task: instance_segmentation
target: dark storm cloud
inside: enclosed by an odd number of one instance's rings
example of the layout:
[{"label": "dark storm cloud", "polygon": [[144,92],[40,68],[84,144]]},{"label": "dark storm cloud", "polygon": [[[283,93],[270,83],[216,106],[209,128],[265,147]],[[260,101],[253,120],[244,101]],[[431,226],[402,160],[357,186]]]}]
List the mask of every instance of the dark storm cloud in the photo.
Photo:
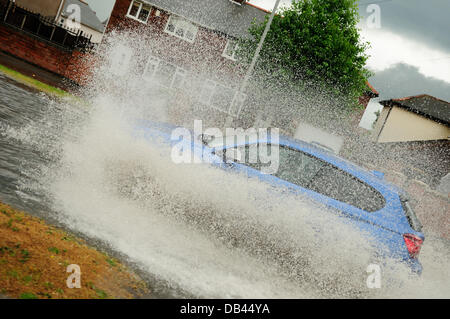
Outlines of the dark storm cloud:
[{"label": "dark storm cloud", "polygon": [[402,36],[413,39],[433,48],[442,50],[450,53],[450,38],[449,34],[450,28],[450,0],[389,0],[385,1],[375,0],[360,0],[359,4],[361,16],[364,18],[368,16],[367,9],[368,4],[373,3],[377,3],[381,9],[381,23],[382,29],[387,29]]},{"label": "dark storm cloud", "polygon": [[450,101],[450,85],[449,83],[432,78],[426,77],[420,73],[416,67],[404,64],[398,64],[393,67],[377,73],[376,75],[370,79],[370,83],[380,92],[380,98],[383,99],[398,98],[422,94],[428,94],[447,101]]}]

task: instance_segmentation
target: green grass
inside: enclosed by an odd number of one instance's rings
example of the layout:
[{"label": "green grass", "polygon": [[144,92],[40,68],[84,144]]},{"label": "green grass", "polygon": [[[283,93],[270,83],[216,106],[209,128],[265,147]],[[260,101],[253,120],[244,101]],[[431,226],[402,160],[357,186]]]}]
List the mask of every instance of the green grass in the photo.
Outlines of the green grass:
[{"label": "green grass", "polygon": [[49,250],[47,251],[52,252],[56,254],[60,254],[58,253],[60,252],[58,248],[54,247],[51,247],[47,249]]},{"label": "green grass", "polygon": [[27,85],[38,90],[53,96],[60,97],[64,97],[71,96],[71,94],[65,91],[60,89],[44,83],[15,71],[4,66],[0,64],[0,72],[23,84]]},{"label": "green grass", "polygon": [[24,293],[20,295],[20,299],[37,299],[39,298],[32,293]]}]

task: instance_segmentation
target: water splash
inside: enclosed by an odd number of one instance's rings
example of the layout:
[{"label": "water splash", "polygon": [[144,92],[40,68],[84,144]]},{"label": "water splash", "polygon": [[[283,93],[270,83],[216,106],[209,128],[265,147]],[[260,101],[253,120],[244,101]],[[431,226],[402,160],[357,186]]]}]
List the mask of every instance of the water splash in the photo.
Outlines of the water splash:
[{"label": "water splash", "polygon": [[[275,192],[262,183],[216,169],[198,165],[175,165],[168,156],[169,150],[154,145],[132,134],[135,119],[146,119],[189,123],[189,119],[200,118],[198,110],[187,107],[177,113],[171,112],[170,105],[180,94],[162,87],[157,80],[143,81],[142,73],[131,67],[123,68],[116,62],[128,52],[137,60],[146,60],[146,49],[155,51],[155,44],[145,45],[134,36],[119,34],[110,38],[101,52],[105,62],[99,64],[92,80],[82,93],[90,105],[76,104],[70,101],[48,102],[48,111],[42,120],[20,128],[8,128],[4,134],[36,149],[46,160],[37,167],[24,167],[21,191],[39,193],[50,203],[57,219],[69,228],[101,241],[128,258],[130,262],[152,276],[174,294],[208,297],[243,298],[391,297],[450,296],[448,286],[442,282],[449,277],[446,262],[450,259],[434,241],[426,242],[422,256],[425,269],[421,279],[412,281],[407,278],[405,269],[391,261],[393,270],[384,274],[385,283],[393,279],[402,281],[401,287],[386,285],[381,289],[371,290],[366,287],[366,268],[373,260],[373,249],[368,239],[326,209],[299,196],[295,197]],[[201,67],[196,73],[197,78],[207,78]],[[182,96],[189,100],[196,90],[192,89]],[[209,109],[204,116],[212,114]]]}]

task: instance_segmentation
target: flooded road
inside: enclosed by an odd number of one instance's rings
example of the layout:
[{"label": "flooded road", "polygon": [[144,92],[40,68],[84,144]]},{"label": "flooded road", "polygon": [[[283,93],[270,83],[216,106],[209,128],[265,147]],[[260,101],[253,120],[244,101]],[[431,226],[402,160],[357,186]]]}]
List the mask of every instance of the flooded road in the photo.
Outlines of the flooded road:
[{"label": "flooded road", "polygon": [[48,209],[39,198],[38,194],[18,192],[20,178],[23,173],[22,167],[37,167],[44,160],[40,153],[35,149],[27,145],[21,144],[5,138],[4,131],[7,127],[17,128],[42,118],[48,106],[48,100],[38,92],[0,75],[0,122],[1,126],[0,137],[0,200],[19,208],[38,214]]},{"label": "flooded road", "polygon": [[[361,235],[319,207],[300,198],[270,195],[264,185],[241,178],[231,177],[221,171],[194,166],[176,166],[145,141],[133,138],[130,129],[129,117],[141,114],[141,106],[124,96],[121,101],[103,93],[91,98],[92,109],[84,109],[66,102],[53,102],[46,97],[0,76],[0,200],[51,221],[87,238],[90,244],[111,251],[143,274],[150,284],[156,297],[255,298],[317,298],[431,296],[448,296],[446,259],[439,247],[424,247],[425,268],[424,281],[408,283],[403,288],[371,290],[366,287],[366,268],[371,262],[371,246]],[[338,243],[338,251],[329,242]],[[324,230],[321,236],[317,236],[317,230]],[[257,199],[249,195],[259,194]]]},{"label": "flooded road", "polygon": [[[0,80],[0,122],[1,126],[0,183],[0,200],[64,227],[86,238],[91,244],[111,251],[145,274],[157,297],[175,296],[232,297],[313,297],[321,294],[311,291],[306,293],[296,284],[291,283],[286,272],[299,272],[297,264],[286,257],[283,266],[273,262],[277,249],[289,250],[296,246],[283,239],[283,233],[274,229],[287,227],[284,223],[294,225],[289,209],[271,204],[273,210],[285,211],[285,221],[280,215],[280,225],[263,225],[271,212],[264,207],[250,207],[246,193],[247,182],[231,181],[229,189],[219,188],[215,181],[227,178],[207,170],[176,168],[162,159],[140,142],[129,140],[127,128],[123,126],[123,116],[105,109],[102,104],[112,106],[100,99],[98,109],[88,114],[71,106],[53,102],[40,93],[31,91],[3,77]],[[160,185],[167,191],[156,199],[145,175],[153,175],[156,170],[159,175]],[[211,185],[205,199],[201,182],[198,186],[191,185],[193,179]],[[253,225],[255,217],[250,214],[261,214],[258,229]],[[266,227],[271,229],[272,237],[262,236]],[[302,238],[295,235],[292,240],[301,246]],[[75,141],[65,135],[67,128],[70,132],[67,136],[76,136]],[[267,240],[276,240],[277,244],[268,244]],[[227,197],[234,201],[222,202]],[[326,260],[316,260],[323,264]],[[65,158],[68,151],[70,159]],[[304,228],[305,233],[311,230]]]}]

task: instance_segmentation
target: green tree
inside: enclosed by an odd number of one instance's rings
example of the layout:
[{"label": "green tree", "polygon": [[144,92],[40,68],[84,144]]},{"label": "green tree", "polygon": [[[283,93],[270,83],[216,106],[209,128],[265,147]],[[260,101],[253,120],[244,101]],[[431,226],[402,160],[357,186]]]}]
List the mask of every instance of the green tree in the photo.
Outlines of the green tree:
[{"label": "green tree", "polygon": [[[366,82],[371,73],[365,67],[367,57],[365,51],[369,44],[361,41],[357,26],[359,19],[356,0],[294,0],[291,6],[283,9],[275,16],[270,30],[265,41],[259,60],[254,72],[254,78],[258,79],[265,83],[272,81],[280,83],[289,83],[289,88],[294,82],[297,87],[314,86],[316,90],[318,85],[329,93],[337,94],[350,99],[347,101],[355,101],[367,89]],[[249,63],[261,38],[268,19],[268,15],[264,23],[254,23],[249,30],[251,36],[249,39],[241,40],[239,54],[242,61]]]}]

